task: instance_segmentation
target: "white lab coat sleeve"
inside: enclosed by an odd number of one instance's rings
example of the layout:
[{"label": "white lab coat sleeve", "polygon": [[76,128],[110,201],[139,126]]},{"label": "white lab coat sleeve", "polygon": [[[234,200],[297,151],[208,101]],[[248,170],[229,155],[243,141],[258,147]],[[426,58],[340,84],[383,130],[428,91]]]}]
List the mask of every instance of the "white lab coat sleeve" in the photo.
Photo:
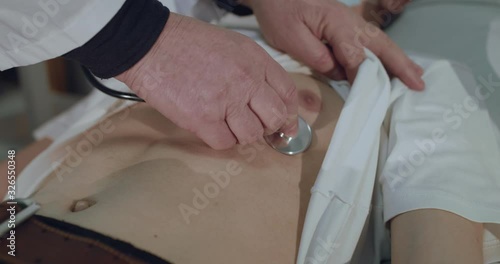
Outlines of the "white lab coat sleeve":
[{"label": "white lab coat sleeve", "polygon": [[[60,56],[84,44],[99,32],[113,17],[124,4],[125,0],[87,0],[83,1],[73,0],[40,0],[36,1],[20,0],[7,0],[2,2],[2,6],[0,10],[0,70],[5,70],[13,67],[29,65]],[[216,21],[226,13],[217,7],[212,0],[159,0],[173,12],[195,17],[208,22]]]},{"label": "white lab coat sleeve", "polygon": [[126,0],[87,0],[83,1],[75,0],[40,0],[36,1],[12,0],[2,1],[0,12],[0,70],[37,63],[46,60],[62,55],[84,44],[100,31],[113,17]]}]

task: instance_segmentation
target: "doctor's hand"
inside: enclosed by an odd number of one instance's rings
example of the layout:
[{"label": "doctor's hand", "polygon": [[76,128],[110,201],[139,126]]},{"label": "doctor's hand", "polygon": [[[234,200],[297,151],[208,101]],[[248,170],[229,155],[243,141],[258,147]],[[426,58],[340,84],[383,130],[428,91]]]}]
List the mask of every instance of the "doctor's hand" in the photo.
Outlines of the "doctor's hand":
[{"label": "doctor's hand", "polygon": [[215,149],[227,149],[237,143],[244,144],[251,143],[277,130],[293,136],[297,130],[298,105],[296,87],[283,68],[278,64],[259,46],[246,36],[186,17],[171,13],[169,20],[159,38],[149,52],[140,61],[127,71],[115,77],[126,84],[149,104],[177,125],[194,133],[211,147]]},{"label": "doctor's hand", "polygon": [[[293,56],[319,72],[336,79],[345,77],[352,82],[359,66],[365,57],[363,47],[367,48],[377,55],[390,73],[399,78],[412,89],[419,90],[424,89],[424,84],[421,78],[423,72],[421,68],[410,60],[398,46],[390,40],[388,36],[373,24],[365,22],[362,17],[356,14],[343,4],[333,0],[243,0],[242,3],[252,8],[265,38],[272,46]],[[329,44],[331,49],[324,44],[325,42]]]}]

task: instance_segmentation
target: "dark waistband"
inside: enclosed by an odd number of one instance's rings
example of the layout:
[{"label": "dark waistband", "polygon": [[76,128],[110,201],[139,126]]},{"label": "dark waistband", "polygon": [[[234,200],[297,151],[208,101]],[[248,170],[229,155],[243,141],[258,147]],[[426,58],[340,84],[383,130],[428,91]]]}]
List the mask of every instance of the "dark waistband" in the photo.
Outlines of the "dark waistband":
[{"label": "dark waistband", "polygon": [[[125,263],[144,264],[148,263],[169,264],[169,262],[143,250],[137,248],[129,243],[108,237],[102,234],[65,222],[52,218],[36,215],[34,215],[21,223],[17,224],[7,231],[0,239],[0,263],[70,263],[75,264],[104,263],[121,264]],[[19,205],[11,205],[4,202],[0,204],[0,222],[12,220],[19,212],[23,210]],[[15,211],[14,217],[11,216],[11,211]]]}]

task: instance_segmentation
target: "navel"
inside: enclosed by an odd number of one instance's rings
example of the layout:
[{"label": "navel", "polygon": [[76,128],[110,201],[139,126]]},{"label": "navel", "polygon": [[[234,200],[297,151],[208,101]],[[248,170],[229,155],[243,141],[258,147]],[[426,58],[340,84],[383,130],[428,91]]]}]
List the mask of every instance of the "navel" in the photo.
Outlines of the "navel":
[{"label": "navel", "polygon": [[82,211],[96,204],[96,202],[92,200],[88,199],[80,199],[82,200],[75,201],[72,206],[71,209],[72,212],[77,212]]}]

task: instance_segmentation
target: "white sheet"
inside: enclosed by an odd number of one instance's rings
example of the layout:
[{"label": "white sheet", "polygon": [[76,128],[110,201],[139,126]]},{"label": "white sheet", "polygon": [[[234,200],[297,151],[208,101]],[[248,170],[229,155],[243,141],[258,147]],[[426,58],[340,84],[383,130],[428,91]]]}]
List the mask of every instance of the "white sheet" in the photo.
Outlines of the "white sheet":
[{"label": "white sheet", "polygon": [[[123,5],[124,0],[109,0],[105,1],[91,0],[82,1],[60,0],[42,0],[38,1],[2,1],[2,7],[0,11],[0,51],[0,71],[14,67],[32,64],[60,56],[84,44],[96,34],[107,24]],[[215,2],[211,0],[159,0],[173,12],[196,17],[202,20],[210,22],[219,19],[225,12],[215,6]]]},{"label": "white sheet", "polygon": [[400,82],[394,87],[392,94],[390,80],[385,70],[378,59],[370,52],[366,50],[367,58],[361,66],[350,93],[347,99],[337,124],[336,129],[316,182],[313,188],[302,235],[297,263],[317,264],[322,263],[346,263],[350,261],[370,211],[371,201],[374,185],[379,153],[380,139],[387,136],[381,133],[381,127],[391,102],[401,94],[407,88]]}]

